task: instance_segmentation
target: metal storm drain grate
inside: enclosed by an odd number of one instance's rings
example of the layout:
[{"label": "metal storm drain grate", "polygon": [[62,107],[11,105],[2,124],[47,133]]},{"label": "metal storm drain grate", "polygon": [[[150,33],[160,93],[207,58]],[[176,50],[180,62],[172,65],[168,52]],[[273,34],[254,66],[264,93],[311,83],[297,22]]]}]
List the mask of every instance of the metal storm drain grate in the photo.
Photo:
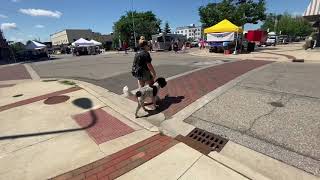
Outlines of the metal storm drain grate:
[{"label": "metal storm drain grate", "polygon": [[179,135],[176,139],[203,153],[204,154],[208,154],[212,151],[215,151],[220,152],[225,145],[228,141],[228,140],[222,137],[206,131],[198,128],[196,128],[185,137]]},{"label": "metal storm drain grate", "polygon": [[44,104],[50,105],[62,103],[67,101],[71,98],[68,96],[63,95],[59,96],[54,96],[47,98],[44,102]]}]

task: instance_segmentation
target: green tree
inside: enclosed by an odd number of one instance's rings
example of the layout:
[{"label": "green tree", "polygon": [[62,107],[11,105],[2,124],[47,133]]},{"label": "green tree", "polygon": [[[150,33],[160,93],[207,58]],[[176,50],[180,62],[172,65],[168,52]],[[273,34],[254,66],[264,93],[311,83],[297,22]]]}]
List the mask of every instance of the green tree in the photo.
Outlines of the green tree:
[{"label": "green tree", "polygon": [[269,30],[269,32],[274,32],[275,30],[276,17],[278,17],[274,14],[271,13],[267,15],[266,18],[261,27],[261,29],[267,31]]},{"label": "green tree", "polygon": [[275,32],[279,34],[287,35],[292,36],[305,36],[309,35],[312,31],[312,27],[310,23],[300,16],[293,17],[293,16],[287,13],[283,13],[285,14],[277,15],[273,14],[269,14],[261,27],[261,29]]},{"label": "green tree", "polygon": [[165,23],[164,32],[168,34],[171,33],[171,29],[168,22]]},{"label": "green tree", "polygon": [[[132,47],[134,44],[134,35],[133,33],[135,29],[135,31],[137,40],[138,40],[140,36],[144,36],[147,40],[151,39],[152,35],[156,34],[159,32],[161,21],[162,20],[158,19],[154,13],[150,11],[144,12],[128,11],[125,15],[121,16],[119,20],[118,21],[114,23],[114,44],[117,46],[119,43],[119,39],[123,42],[128,42]],[[133,20],[135,25],[133,29]]]},{"label": "green tree", "polygon": [[20,52],[24,50],[25,50],[25,45],[24,44],[20,42],[17,42],[12,44],[11,43],[10,47],[12,50],[15,56]]},{"label": "green tree", "polygon": [[266,17],[265,12],[266,11],[265,4],[265,0],[260,0],[256,1],[250,0],[223,0],[219,3],[210,3],[205,6],[201,6],[199,9],[199,14],[201,23],[202,23],[204,28],[209,27],[216,24],[224,19],[227,19],[237,25],[242,26],[248,23],[256,24],[260,21],[265,20]]}]

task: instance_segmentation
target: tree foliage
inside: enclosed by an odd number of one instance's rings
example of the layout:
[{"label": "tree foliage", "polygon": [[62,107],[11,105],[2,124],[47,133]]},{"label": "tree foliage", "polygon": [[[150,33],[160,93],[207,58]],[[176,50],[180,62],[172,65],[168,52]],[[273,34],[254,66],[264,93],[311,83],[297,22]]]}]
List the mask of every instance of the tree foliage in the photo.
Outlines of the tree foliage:
[{"label": "tree foliage", "polygon": [[164,32],[168,34],[169,33],[171,33],[171,29],[168,22],[166,22],[164,28]]},{"label": "tree foliage", "polygon": [[[144,36],[147,40],[150,39],[153,34],[157,34],[159,32],[161,21],[162,20],[158,19],[154,13],[150,11],[144,12],[128,11],[125,15],[121,16],[119,20],[118,21],[114,23],[114,42],[115,44],[119,43],[119,39],[123,42],[128,42],[132,47],[134,44],[134,29],[135,31],[137,40],[138,40],[140,36]],[[133,29],[133,27],[133,20],[135,25]]]},{"label": "tree foliage", "polygon": [[265,4],[265,0],[260,0],[256,1],[250,0],[223,0],[219,3],[210,3],[205,6],[201,6],[199,9],[200,20],[204,28],[212,26],[225,19],[227,19],[238,26],[242,26],[248,23],[256,24],[260,21],[265,20],[266,17],[265,12],[266,11]]},{"label": "tree foliage", "polygon": [[261,27],[261,29],[275,32],[279,34],[287,35],[292,36],[305,36],[309,35],[312,31],[312,27],[310,23],[300,16],[292,16],[287,13],[285,13],[281,15],[269,14]]}]

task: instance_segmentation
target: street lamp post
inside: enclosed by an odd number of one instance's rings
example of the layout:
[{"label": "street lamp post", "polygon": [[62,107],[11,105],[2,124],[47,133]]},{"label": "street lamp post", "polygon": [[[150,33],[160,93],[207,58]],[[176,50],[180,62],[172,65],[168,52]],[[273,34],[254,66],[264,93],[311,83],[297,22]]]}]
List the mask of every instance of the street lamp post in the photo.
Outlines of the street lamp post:
[{"label": "street lamp post", "polygon": [[135,46],[136,48],[137,46],[136,38],[135,27],[134,19],[133,6],[133,0],[131,0],[131,5],[132,11],[131,9],[132,17],[133,31]]}]

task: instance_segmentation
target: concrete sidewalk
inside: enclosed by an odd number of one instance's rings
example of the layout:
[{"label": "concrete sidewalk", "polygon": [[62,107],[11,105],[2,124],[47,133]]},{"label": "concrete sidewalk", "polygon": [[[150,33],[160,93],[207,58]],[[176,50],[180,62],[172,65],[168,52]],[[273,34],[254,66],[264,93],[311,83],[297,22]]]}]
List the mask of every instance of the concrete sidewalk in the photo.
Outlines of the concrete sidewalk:
[{"label": "concrete sidewalk", "polygon": [[320,54],[320,51],[316,49],[312,50],[304,50],[302,46],[303,46],[303,42],[299,42],[301,43],[295,43],[284,45],[280,45],[273,47],[260,47],[256,49],[256,51],[249,54],[240,54],[234,55],[232,54],[226,55],[219,53],[210,53],[208,50],[190,49],[189,52],[190,55],[205,57],[220,58],[239,59],[243,60],[247,59],[254,60],[268,60],[280,62],[290,62],[294,59],[303,59],[306,61],[304,62],[313,63],[318,63],[320,62],[319,58]]}]

